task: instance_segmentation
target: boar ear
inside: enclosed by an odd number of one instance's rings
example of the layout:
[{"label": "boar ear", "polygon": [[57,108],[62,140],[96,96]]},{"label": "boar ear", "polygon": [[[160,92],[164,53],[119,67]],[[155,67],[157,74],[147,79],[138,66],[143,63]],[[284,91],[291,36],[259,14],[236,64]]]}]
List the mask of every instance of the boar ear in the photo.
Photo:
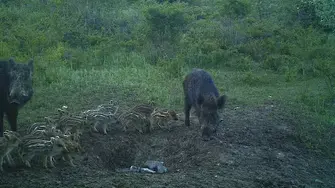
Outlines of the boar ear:
[{"label": "boar ear", "polygon": [[217,103],[218,109],[222,109],[224,106],[226,102],[226,98],[227,99],[226,95],[224,95],[220,96],[217,100]]},{"label": "boar ear", "polygon": [[31,69],[33,72],[33,67],[34,69],[33,64],[33,59],[30,59],[28,63],[28,65]]},{"label": "boar ear", "polygon": [[201,95],[200,94],[197,100],[198,105],[201,105],[203,103],[204,99],[205,98]]}]

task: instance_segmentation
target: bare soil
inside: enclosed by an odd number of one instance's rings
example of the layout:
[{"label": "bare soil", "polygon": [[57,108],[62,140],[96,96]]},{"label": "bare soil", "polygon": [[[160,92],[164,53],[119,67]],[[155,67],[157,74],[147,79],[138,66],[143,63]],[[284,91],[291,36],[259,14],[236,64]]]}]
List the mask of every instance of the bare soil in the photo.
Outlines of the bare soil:
[{"label": "bare soil", "polygon": [[[266,187],[283,188],[289,187],[296,188],[322,187],[327,188],[335,187],[335,161],[328,158],[319,153],[311,151],[304,147],[297,138],[295,128],[298,122],[294,115],[288,114],[284,107],[279,104],[270,101],[257,107],[229,105],[222,111],[225,121],[218,132],[217,139],[202,141],[197,119],[193,118],[191,126],[185,127],[182,120],[171,122],[171,130],[157,130],[150,134],[140,134],[136,132],[123,133],[117,124],[105,135],[86,131],[82,137],[82,145],[85,149],[84,153],[78,156],[74,161],[77,167],[72,167],[61,161],[56,164],[56,168],[49,170],[43,169],[40,163],[34,163],[31,169],[21,166],[14,168],[5,167],[5,171],[0,177],[0,188],[15,187],[60,187],[64,188],[83,187],[97,188],[102,187],[224,187],[233,188],[237,187],[260,188]],[[141,166],[147,160],[159,160],[164,162],[169,171],[164,174],[152,174],[116,172],[117,168],[126,168],[132,165]]]}]

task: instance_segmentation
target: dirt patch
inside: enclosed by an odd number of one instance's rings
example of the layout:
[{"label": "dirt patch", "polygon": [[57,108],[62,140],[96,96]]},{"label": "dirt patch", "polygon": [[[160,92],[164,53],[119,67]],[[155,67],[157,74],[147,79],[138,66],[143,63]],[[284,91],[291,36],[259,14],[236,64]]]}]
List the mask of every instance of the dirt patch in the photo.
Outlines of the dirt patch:
[{"label": "dirt patch", "polygon": [[[5,168],[6,172],[0,176],[0,187],[120,187],[261,187],[298,187],[335,187],[335,162],[321,155],[310,151],[297,141],[295,133],[295,117],[288,116],[283,107],[273,102],[269,102],[255,108],[246,106],[231,105],[224,109],[223,114],[225,121],[218,131],[217,139],[205,142],[201,138],[201,133],[195,119],[190,127],[185,127],[182,121],[171,122],[171,130],[157,130],[150,134],[140,134],[136,132],[123,133],[118,125],[111,128],[107,135],[103,135],[96,133],[85,132],[81,139],[82,145],[85,149],[85,153],[77,157],[74,161],[77,167],[71,167],[67,164],[60,161],[56,164],[57,168],[47,171],[36,165],[29,169],[23,167],[11,168]],[[161,174],[116,173],[115,168],[124,168],[134,165],[141,166],[147,160],[163,160],[168,168],[168,173]]]}]

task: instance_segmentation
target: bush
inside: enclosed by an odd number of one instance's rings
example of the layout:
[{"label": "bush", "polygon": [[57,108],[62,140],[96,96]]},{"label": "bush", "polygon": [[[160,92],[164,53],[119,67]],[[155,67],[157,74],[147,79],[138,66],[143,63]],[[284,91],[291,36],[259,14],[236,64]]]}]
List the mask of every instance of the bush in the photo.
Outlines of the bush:
[{"label": "bush", "polygon": [[318,25],[326,29],[334,30],[335,28],[335,2],[332,0],[300,0],[300,3],[297,8],[298,12],[298,14],[303,25]]},{"label": "bush", "polygon": [[298,62],[292,62],[292,60],[290,56],[284,55],[279,55],[273,54],[275,55],[268,55],[263,64],[263,68],[271,70],[276,72],[279,73],[285,72],[285,71],[290,65],[291,64],[295,64]]},{"label": "bush", "polygon": [[147,32],[145,37],[147,41],[145,45],[146,47],[144,53],[149,61],[150,62],[156,64],[161,58],[166,59],[171,59],[175,57],[177,48],[180,38],[180,37],[185,30],[188,22],[184,14],[185,5],[180,3],[172,3],[174,4],[169,4],[150,6],[144,11],[144,13],[148,27],[145,31]]},{"label": "bush", "polygon": [[333,30],[335,29],[335,4],[334,0],[317,0],[316,13],[316,14],[319,18],[319,21],[322,26]]},{"label": "bush", "polygon": [[226,15],[232,17],[238,18],[242,18],[246,16],[250,13],[251,9],[251,5],[248,0],[227,0],[225,4],[221,11],[221,15]]},{"label": "bush", "polygon": [[324,77],[326,84],[328,88],[329,93],[331,97],[335,98],[335,64],[334,60],[325,60],[327,61],[322,61],[318,63],[316,68],[319,73],[322,77]]},{"label": "bush", "polygon": [[221,46],[222,42],[222,34],[220,31],[220,26],[218,22],[206,20],[207,19],[201,19],[203,20],[198,20],[189,25],[189,29],[187,31],[183,36],[180,41],[180,49],[179,53],[184,59],[187,65],[198,66],[211,67],[219,65],[223,62],[225,56]]},{"label": "bush", "polygon": [[176,4],[161,6],[150,7],[146,10],[145,15],[150,27],[150,31],[148,34],[148,38],[154,42],[159,41],[170,41],[175,42],[186,27],[187,25],[187,21],[183,12],[184,6],[183,4],[176,3]]}]

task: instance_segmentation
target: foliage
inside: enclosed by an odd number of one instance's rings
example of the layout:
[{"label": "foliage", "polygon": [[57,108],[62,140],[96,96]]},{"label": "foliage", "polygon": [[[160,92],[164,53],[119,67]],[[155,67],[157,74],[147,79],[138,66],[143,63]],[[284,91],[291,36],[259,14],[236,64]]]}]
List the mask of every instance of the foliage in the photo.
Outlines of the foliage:
[{"label": "foliage", "polygon": [[235,17],[239,18],[247,16],[250,12],[250,7],[251,9],[250,2],[246,0],[228,0],[225,5],[221,11],[222,16],[223,15],[227,15],[233,17]]},{"label": "foliage", "polygon": [[334,30],[335,28],[335,1],[333,0],[300,0],[300,3],[297,8],[298,8],[298,13],[302,15],[301,16],[305,17],[305,21],[304,19],[305,24],[312,24],[312,25],[316,23],[325,28],[328,29]]},{"label": "foliage", "polygon": [[151,63],[157,63],[160,58],[166,59],[170,59],[175,57],[176,45],[177,41],[179,40],[181,35],[187,26],[187,19],[184,13],[185,5],[181,3],[174,3],[172,4],[166,4],[153,6],[149,6],[145,11],[144,14],[149,27],[146,34],[146,38],[148,41],[147,45],[152,46],[148,48],[151,51],[148,53],[149,57]]}]

